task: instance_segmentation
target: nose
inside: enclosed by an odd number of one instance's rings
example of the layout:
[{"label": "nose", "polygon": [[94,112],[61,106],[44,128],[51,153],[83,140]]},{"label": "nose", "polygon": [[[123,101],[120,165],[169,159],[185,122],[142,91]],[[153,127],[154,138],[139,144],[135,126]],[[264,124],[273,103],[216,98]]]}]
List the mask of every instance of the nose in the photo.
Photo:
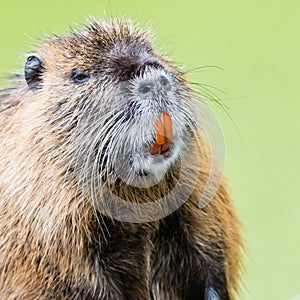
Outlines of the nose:
[{"label": "nose", "polygon": [[171,85],[170,81],[166,76],[162,75],[152,79],[145,79],[139,83],[138,91],[140,94],[145,96],[146,95],[155,92],[155,91],[160,92],[167,92],[171,90]]}]

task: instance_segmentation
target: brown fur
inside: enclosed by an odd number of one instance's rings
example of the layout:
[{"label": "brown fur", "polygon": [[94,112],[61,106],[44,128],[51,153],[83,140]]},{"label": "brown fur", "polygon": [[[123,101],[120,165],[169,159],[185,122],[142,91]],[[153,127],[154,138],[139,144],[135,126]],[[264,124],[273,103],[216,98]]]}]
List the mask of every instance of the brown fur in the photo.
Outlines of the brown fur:
[{"label": "brown fur", "polygon": [[[75,68],[95,70],[94,57],[84,51],[88,48],[93,48],[102,65],[108,64],[106,57],[101,55],[109,45],[126,39],[137,47],[147,48],[161,65],[177,74],[178,70],[167,60],[153,51],[147,35],[138,29],[132,30],[128,23],[115,21],[103,28],[96,24],[92,25],[91,38],[84,35],[76,35],[74,44],[74,35],[47,40],[38,51],[45,60],[45,72],[41,90],[35,92],[29,91],[23,78],[19,79],[14,87],[1,92],[0,97],[0,287],[0,299],[141,299],[199,299],[191,293],[201,285],[202,294],[207,277],[211,276],[228,288],[230,299],[234,299],[238,286],[241,263],[241,252],[242,243],[239,232],[239,225],[234,208],[223,182],[213,200],[202,209],[197,206],[206,181],[211,158],[198,148],[204,167],[199,175],[197,185],[189,199],[175,212],[161,220],[138,224],[115,221],[101,214],[94,206],[88,194],[83,190],[76,174],[70,172],[70,163],[75,152],[73,143],[67,142],[69,129],[74,127],[76,111],[64,106],[64,114],[52,121],[58,107],[67,102],[69,93],[74,93],[72,86],[65,83],[68,74]],[[115,193],[131,201],[144,202],[159,196],[175,178],[176,166],[170,170],[171,181],[163,180],[154,190],[137,193],[135,189],[123,185],[115,187]],[[110,57],[119,68],[125,69],[136,62],[128,60],[126,65],[116,57]],[[185,180],[189,183],[189,171],[184,172]],[[192,153],[189,169],[194,169]],[[178,75],[182,84],[188,86],[187,82]],[[64,84],[65,88],[63,96],[60,88]],[[127,76],[126,72],[117,76]],[[223,269],[226,275],[222,278]],[[107,66],[105,72],[110,73]]]}]

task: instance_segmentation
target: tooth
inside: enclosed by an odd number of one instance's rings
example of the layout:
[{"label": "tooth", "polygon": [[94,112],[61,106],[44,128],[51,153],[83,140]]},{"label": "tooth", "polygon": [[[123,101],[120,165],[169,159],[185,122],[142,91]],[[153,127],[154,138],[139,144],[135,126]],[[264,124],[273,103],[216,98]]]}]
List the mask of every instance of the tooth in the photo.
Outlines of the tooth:
[{"label": "tooth", "polygon": [[169,142],[172,141],[172,123],[171,116],[168,114],[170,113],[164,112],[163,115],[164,128],[165,132],[164,135],[165,133],[165,142]]},{"label": "tooth", "polygon": [[157,118],[155,124],[155,131],[156,137],[155,141],[151,147],[150,151],[151,155],[159,154],[163,154],[169,150],[169,144],[172,140],[172,122],[170,114],[166,112],[162,112]]},{"label": "tooth", "polygon": [[156,120],[155,126],[156,136],[156,143],[159,145],[161,145],[165,143],[165,134],[164,125],[160,116]]}]

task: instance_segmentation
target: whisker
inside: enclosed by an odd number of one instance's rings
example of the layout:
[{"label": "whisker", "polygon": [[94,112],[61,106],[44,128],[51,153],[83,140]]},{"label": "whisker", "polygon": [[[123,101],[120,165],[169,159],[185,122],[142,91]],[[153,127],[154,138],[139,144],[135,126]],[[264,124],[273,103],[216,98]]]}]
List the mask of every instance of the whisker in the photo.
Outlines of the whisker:
[{"label": "whisker", "polygon": [[178,75],[180,76],[184,76],[184,75],[197,72],[202,71],[207,71],[207,69],[211,69],[223,71],[223,70],[220,66],[212,65],[206,65],[198,67],[188,70],[186,70],[180,71]]}]

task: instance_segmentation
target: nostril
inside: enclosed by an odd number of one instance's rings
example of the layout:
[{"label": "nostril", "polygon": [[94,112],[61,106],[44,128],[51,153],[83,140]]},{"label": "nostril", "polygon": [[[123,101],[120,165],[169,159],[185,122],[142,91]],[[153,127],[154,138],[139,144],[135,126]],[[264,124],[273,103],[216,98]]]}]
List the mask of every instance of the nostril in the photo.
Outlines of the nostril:
[{"label": "nostril", "polygon": [[165,90],[170,91],[171,89],[171,85],[169,81],[166,77],[161,75],[162,76],[159,76],[158,80],[160,84],[164,87]]},{"label": "nostril", "polygon": [[149,92],[150,91],[150,87],[148,86],[143,85],[143,86],[140,87],[139,92],[145,94]]},{"label": "nostril", "polygon": [[155,78],[146,79],[140,82],[138,86],[138,93],[140,93],[142,95],[146,95],[154,92],[158,92],[159,93],[164,91],[164,92],[168,91],[167,92],[171,90],[171,84],[169,80],[166,76],[162,75],[159,76]]},{"label": "nostril", "polygon": [[138,89],[140,93],[145,94],[149,93],[152,89],[153,87],[153,83],[149,81],[145,81],[145,82],[140,83],[139,88],[140,89]]}]

